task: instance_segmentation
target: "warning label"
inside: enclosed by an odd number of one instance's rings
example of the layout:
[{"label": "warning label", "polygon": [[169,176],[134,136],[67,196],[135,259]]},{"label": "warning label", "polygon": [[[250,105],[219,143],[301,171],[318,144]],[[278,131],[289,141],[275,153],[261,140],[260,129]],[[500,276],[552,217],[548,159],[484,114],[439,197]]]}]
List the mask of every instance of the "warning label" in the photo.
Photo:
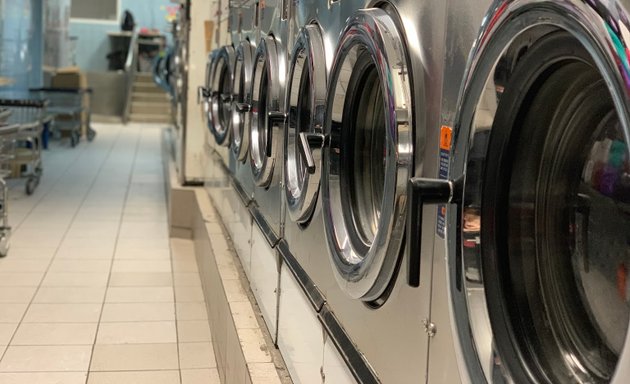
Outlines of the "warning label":
[{"label": "warning label", "polygon": [[[442,126],[440,131],[439,156],[439,178],[443,180],[448,180],[450,160],[450,156],[452,145],[452,128],[447,126]],[[446,206],[443,204],[438,206],[437,221],[437,225],[436,232],[441,238],[445,238],[446,218]]]}]

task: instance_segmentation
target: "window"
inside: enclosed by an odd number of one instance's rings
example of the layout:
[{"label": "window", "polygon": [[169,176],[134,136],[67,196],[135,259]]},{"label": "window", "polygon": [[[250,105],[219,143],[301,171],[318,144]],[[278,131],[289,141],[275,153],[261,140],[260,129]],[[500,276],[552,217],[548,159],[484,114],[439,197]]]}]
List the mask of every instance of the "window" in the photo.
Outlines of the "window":
[{"label": "window", "polygon": [[89,19],[105,21],[118,21],[118,10],[119,0],[72,0],[71,5],[71,18],[76,19]]}]

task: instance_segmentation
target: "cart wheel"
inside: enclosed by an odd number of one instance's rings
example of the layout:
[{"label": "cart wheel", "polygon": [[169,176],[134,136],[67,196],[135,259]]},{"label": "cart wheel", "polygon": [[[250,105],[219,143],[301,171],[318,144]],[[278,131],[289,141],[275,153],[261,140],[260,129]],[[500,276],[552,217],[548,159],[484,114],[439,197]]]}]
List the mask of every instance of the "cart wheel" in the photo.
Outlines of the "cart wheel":
[{"label": "cart wheel", "polygon": [[26,190],[26,194],[28,195],[32,195],[38,183],[38,179],[34,177],[29,177],[26,182],[25,188]]},{"label": "cart wheel", "polygon": [[87,137],[88,141],[93,141],[96,135],[96,131],[90,127],[89,127],[87,131]]}]

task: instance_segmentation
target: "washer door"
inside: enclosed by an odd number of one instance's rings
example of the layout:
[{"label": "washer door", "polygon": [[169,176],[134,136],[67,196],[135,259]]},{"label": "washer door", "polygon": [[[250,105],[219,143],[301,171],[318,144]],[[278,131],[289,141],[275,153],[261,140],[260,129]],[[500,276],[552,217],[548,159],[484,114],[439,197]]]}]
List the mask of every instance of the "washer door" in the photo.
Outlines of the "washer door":
[{"label": "washer door", "polygon": [[281,127],[284,122],[284,114],[281,110],[282,87],[280,83],[280,46],[271,34],[260,40],[254,60],[250,121],[251,126],[250,133],[250,163],[255,183],[259,187],[268,187],[272,182],[275,164],[279,149],[282,144]]},{"label": "washer door", "polygon": [[219,50],[212,68],[210,106],[210,114],[212,121],[212,132],[216,140],[217,144],[226,146],[230,143],[229,139],[231,118],[233,74],[235,55],[233,46],[224,46]]},{"label": "washer door", "polygon": [[218,48],[209,53],[206,63],[205,80],[204,86],[200,86],[198,89],[198,102],[201,102],[203,113],[203,119],[208,129],[214,137],[214,130],[211,109],[211,99],[213,92],[212,86],[213,80],[214,68],[219,51]]},{"label": "washer door", "polygon": [[231,114],[232,121],[230,125],[231,127],[231,149],[238,160],[243,162],[246,160],[249,147],[249,136],[250,122],[249,115],[251,99],[251,89],[253,66],[253,60],[254,48],[249,41],[243,40],[239,45],[236,51],[233,71],[233,98]]},{"label": "washer door", "polygon": [[413,153],[411,95],[408,62],[405,48],[395,22],[383,9],[358,10],[348,21],[339,43],[331,72],[328,92],[325,131],[328,143],[323,152],[322,194],[326,237],[335,275],[342,289],[351,297],[369,302],[379,299],[389,286],[399,262],[404,229],[405,195],[406,185],[413,163]]},{"label": "washer door", "polygon": [[321,154],[324,141],[323,129],[326,101],[326,68],[324,47],[321,33],[317,25],[307,25],[301,29],[293,50],[292,59],[289,75],[287,102],[288,110],[285,137],[284,169],[285,193],[288,211],[292,221],[305,226],[309,221],[316,205],[320,182],[321,166]]},{"label": "washer door", "polygon": [[570,8],[555,2],[521,2],[485,18],[493,22],[478,41],[460,106],[450,177],[456,179],[448,193],[443,193],[444,202],[455,200],[460,207],[449,206],[448,225],[450,296],[453,301],[453,330],[458,341],[461,373],[474,383],[625,383],[629,380],[630,264],[630,130],[628,124],[628,84],[617,71],[628,71],[617,54],[625,58],[625,49],[606,50],[624,39],[606,24],[614,20],[618,32],[624,22],[604,13],[607,8],[576,1]]}]

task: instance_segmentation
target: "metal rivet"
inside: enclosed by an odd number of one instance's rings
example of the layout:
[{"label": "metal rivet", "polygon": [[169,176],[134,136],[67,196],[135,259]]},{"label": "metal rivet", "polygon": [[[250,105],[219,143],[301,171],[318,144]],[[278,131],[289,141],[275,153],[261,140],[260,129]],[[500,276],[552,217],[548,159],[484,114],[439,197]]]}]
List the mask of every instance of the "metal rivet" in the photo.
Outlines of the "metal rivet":
[{"label": "metal rivet", "polygon": [[427,319],[423,319],[422,321],[424,328],[425,331],[429,337],[434,337],[437,331],[437,327],[435,324],[431,322]]}]

